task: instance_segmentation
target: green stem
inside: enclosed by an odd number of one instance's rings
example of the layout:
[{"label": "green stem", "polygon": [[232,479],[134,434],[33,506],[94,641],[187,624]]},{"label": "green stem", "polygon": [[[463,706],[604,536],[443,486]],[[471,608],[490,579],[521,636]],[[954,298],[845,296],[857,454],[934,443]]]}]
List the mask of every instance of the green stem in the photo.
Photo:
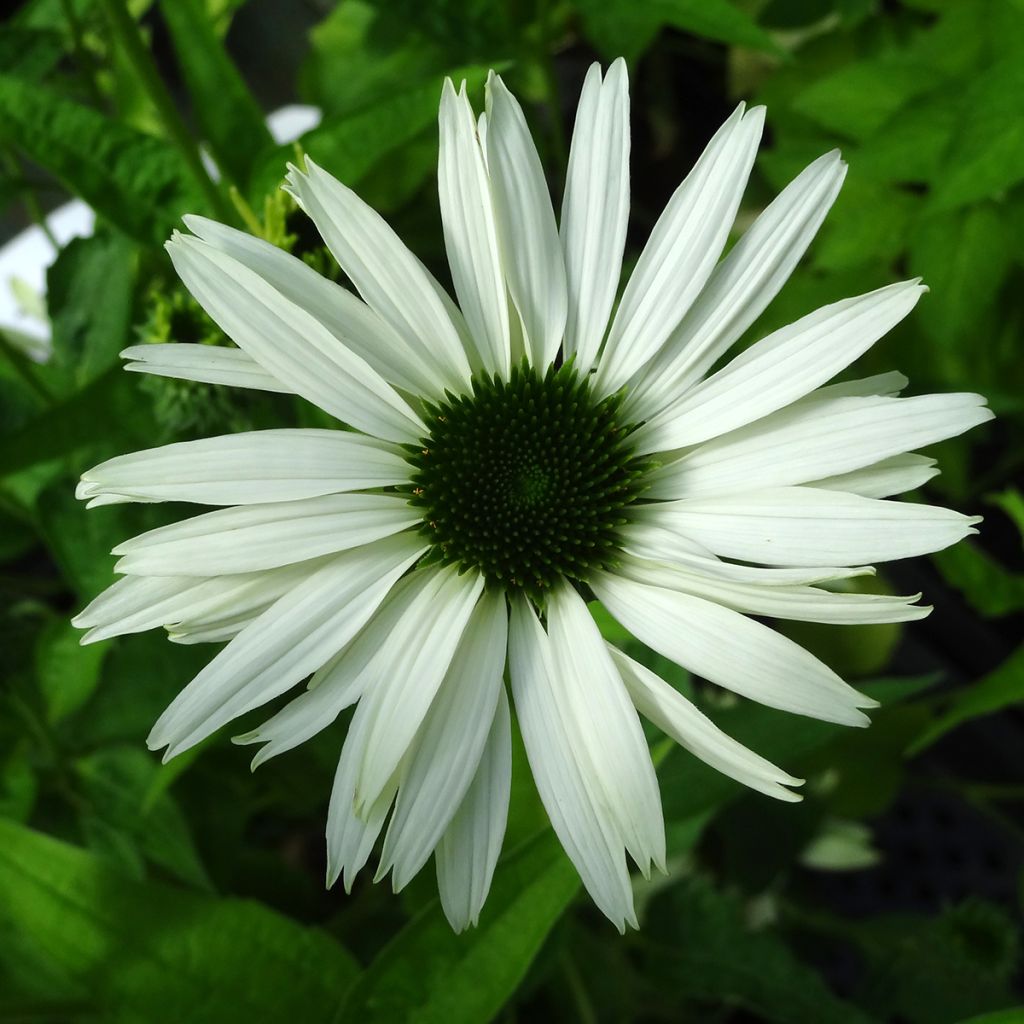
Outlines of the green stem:
[{"label": "green stem", "polygon": [[109,21],[113,36],[121,46],[140,83],[157,112],[168,135],[180,151],[192,175],[216,214],[223,220],[233,220],[232,209],[203,166],[198,147],[159,74],[137,24],[128,10],[124,0],[101,0]]},{"label": "green stem", "polygon": [[0,331],[0,352],[22,381],[43,404],[48,406],[52,404],[54,400],[53,396],[34,371],[30,362],[10,341],[5,332]]},{"label": "green stem", "polygon": [[32,185],[24,175],[21,167],[16,158],[9,150],[5,149],[3,153],[3,161],[15,179],[24,179],[25,183],[23,188],[19,188],[26,208],[32,220],[43,232],[55,251],[59,251],[61,247],[48,225]]},{"label": "green stem", "polygon": [[82,24],[74,8],[73,0],[61,0],[61,7],[71,35],[75,64],[81,78],[95,105],[102,110],[105,105],[104,98],[96,81],[94,61],[85,44]]},{"label": "green stem", "polygon": [[545,53],[541,58],[540,62],[548,98],[551,143],[554,155],[559,164],[558,170],[558,180],[561,180],[568,165],[568,141],[562,119],[561,93],[559,88],[553,60],[550,53]]},{"label": "green stem", "polygon": [[568,951],[564,951],[561,957],[561,964],[564,976],[581,1024],[597,1024],[597,1016],[578,970]]}]

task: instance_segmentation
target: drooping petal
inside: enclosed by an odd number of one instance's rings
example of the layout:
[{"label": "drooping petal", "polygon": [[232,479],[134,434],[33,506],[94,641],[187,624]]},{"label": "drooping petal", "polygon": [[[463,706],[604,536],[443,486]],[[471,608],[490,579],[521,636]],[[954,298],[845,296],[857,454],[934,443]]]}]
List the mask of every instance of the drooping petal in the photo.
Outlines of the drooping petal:
[{"label": "drooping petal", "polygon": [[318,668],[358,632],[400,576],[425,549],[420,539],[411,535],[402,535],[340,555],[286,594],[225,647],[174,700],[155,725],[147,741],[151,749],[167,746],[166,758],[170,758],[202,740],[227,722],[285,692]]},{"label": "drooping petal", "polygon": [[599,364],[595,386],[604,395],[615,391],[630,379],[661,348],[699,294],[719,258],[743,194],[760,139],[764,117],[764,107],[745,112],[742,104],[713,138],[693,169],[675,192],[655,226],[624,291]]},{"label": "drooping petal", "polygon": [[374,438],[348,431],[312,429],[272,429],[186,441],[115,457],[85,472],[76,491],[77,498],[89,500],[89,506],[130,501],[181,501],[214,505],[256,504],[295,500],[334,493],[396,485],[408,478],[410,468],[395,448]]},{"label": "drooping petal", "polygon": [[272,374],[241,349],[199,344],[167,343],[130,346],[120,353],[120,357],[128,361],[124,367],[126,371],[213,384],[233,386],[262,391],[286,394],[294,393],[293,389],[277,380]]},{"label": "drooping petal", "polygon": [[841,724],[866,726],[870,721],[857,707],[873,706],[875,702],[857,693],[810,653],[764,625],[718,604],[660,587],[645,585],[603,572],[590,581],[596,595],[618,621],[652,649],[701,677],[763,704],[783,710]]},{"label": "drooping petal", "polygon": [[654,472],[648,496],[662,498],[699,498],[767,488],[802,484],[823,477],[859,470],[887,458],[955,436],[993,417],[980,395],[948,394],[907,398],[863,397],[837,398],[797,404],[714,439]]},{"label": "drooping petal", "polygon": [[884,287],[868,294],[828,305],[760,340],[637,431],[636,442],[642,451],[669,450],[697,444],[758,420],[803,397],[841,371],[910,313],[925,289],[914,280]]},{"label": "drooping petal", "polygon": [[588,373],[598,354],[618,288],[629,213],[629,161],[630,145],[628,77],[625,62],[620,58],[611,64],[603,83],[599,64],[592,65],[586,77],[577,111],[570,152],[560,226],[568,289],[568,311],[564,341],[564,357],[575,356],[578,371]]},{"label": "drooping petal", "polygon": [[636,375],[626,408],[642,408],[646,419],[685,394],[761,314],[787,280],[816,233],[841,188],[847,169],[836,150],[819,158],[794,179],[763,212],[714,271],[688,313],[653,359]]},{"label": "drooping petal", "polygon": [[527,348],[532,364],[542,369],[552,362],[562,342],[567,314],[566,272],[552,205],[542,166],[521,108],[499,77],[492,72],[487,81],[486,94],[487,115],[486,152],[502,259],[509,291],[522,321]]},{"label": "drooping petal", "polygon": [[664,870],[665,840],[659,790],[646,740],[635,711],[588,608],[570,584],[563,582],[552,589],[547,602],[548,632],[558,684],[554,698],[561,707],[563,720],[573,722],[572,739],[578,761],[600,788],[603,800],[616,825],[630,854],[646,877],[652,864]]},{"label": "drooping petal", "polygon": [[257,273],[199,239],[176,234],[165,246],[183,283],[221,329],[277,379],[330,414],[369,434],[393,441],[413,441],[423,433],[423,423],[395,391],[367,362],[346,346],[307,311],[271,287]]},{"label": "drooping petal", "polygon": [[720,556],[772,565],[804,566],[828,564],[864,564],[909,557],[943,549],[970,534],[981,517],[969,517],[941,507],[881,500],[804,486],[776,488],[711,498],[654,503],[636,510],[637,520],[648,522],[693,538]]},{"label": "drooping petal", "polygon": [[306,173],[290,166],[286,187],[314,223],[326,244],[368,305],[398,332],[440,376],[449,387],[460,388],[470,380],[470,366],[457,329],[440,296],[440,286],[382,218],[347,187],[320,168],[306,156]]},{"label": "drooping petal", "polygon": [[556,695],[557,677],[550,641],[525,598],[512,601],[509,640],[509,671],[516,710],[534,780],[554,830],[594,902],[621,932],[627,923],[637,927],[622,835],[598,798],[594,781],[589,775],[589,764],[581,763],[576,753],[575,722],[565,720]]},{"label": "drooping petal", "polygon": [[357,547],[402,531],[420,520],[415,511],[399,497],[381,494],[334,494],[300,500],[224,508],[152,530],[117,546],[113,553],[123,556],[114,568],[119,572],[136,575],[173,576],[214,576],[273,568]]},{"label": "drooping petal", "polygon": [[424,719],[402,773],[399,793],[385,840],[377,877],[381,878],[393,867],[393,888],[400,891],[425,864],[467,794],[478,767],[491,728],[501,690],[506,651],[508,614],[503,593],[485,593],[478,601],[439,690]]},{"label": "drooping petal", "polygon": [[464,82],[457,96],[450,79],[445,80],[439,115],[440,143],[438,177],[440,205],[446,248],[454,286],[484,368],[507,376],[510,369],[510,345],[508,303],[498,244],[497,230],[489,182],[474,117]]},{"label": "drooping petal", "polygon": [[203,217],[185,216],[185,224],[195,235],[256,273],[280,294],[306,311],[333,334],[339,341],[365,361],[388,382],[416,393],[440,393],[444,383],[434,366],[399,333],[352,293],[317,272],[300,260],[264,240]]},{"label": "drooping petal", "polygon": [[609,650],[634,703],[640,713],[683,747],[718,771],[755,790],[777,799],[791,802],[800,800],[801,796],[783,787],[799,785],[804,781],[788,774],[728,736],[680,693],[653,672],[609,644]]},{"label": "drooping petal", "polygon": [[509,705],[504,689],[500,689],[491,728],[474,778],[458,809],[441,838],[435,851],[436,874],[442,907],[451,926],[458,933],[475,924],[488,894],[505,833],[510,795],[512,761]]}]

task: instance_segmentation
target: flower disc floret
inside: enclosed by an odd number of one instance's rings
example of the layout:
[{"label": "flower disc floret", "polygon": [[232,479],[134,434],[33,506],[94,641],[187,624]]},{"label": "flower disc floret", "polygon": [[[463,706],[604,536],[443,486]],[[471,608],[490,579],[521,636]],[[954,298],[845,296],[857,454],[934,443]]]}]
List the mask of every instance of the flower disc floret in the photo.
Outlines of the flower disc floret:
[{"label": "flower disc floret", "polygon": [[423,531],[433,543],[432,556],[439,561],[480,570],[491,584],[541,593],[563,576],[584,581],[590,572],[614,565],[625,508],[640,496],[650,461],[637,457],[628,441],[636,426],[621,419],[622,394],[596,399],[587,377],[580,375],[570,363],[539,374],[525,363],[513,369],[507,381],[498,376],[475,376],[468,395],[448,395],[442,404],[428,406],[425,418],[429,431],[419,447],[409,449],[412,471],[409,500],[423,511]]}]

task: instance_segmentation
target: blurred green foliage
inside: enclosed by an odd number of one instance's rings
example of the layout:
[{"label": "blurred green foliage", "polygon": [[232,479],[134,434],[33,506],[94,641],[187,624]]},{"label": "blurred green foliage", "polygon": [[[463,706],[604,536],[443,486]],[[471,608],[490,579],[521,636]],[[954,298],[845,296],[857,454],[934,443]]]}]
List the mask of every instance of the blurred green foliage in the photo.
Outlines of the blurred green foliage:
[{"label": "blurred green foliage", "polygon": [[[968,777],[934,755],[947,743],[1024,698],[1024,647],[1018,647],[1024,598],[1024,357],[1024,5],[1018,0],[507,0],[349,0],[321,4],[291,94],[320,106],[324,120],[294,145],[276,146],[264,127],[257,60],[239,69],[229,52],[268,5],[242,0],[133,0],[128,6],[195,134],[184,143],[153,90],[105,17],[109,2],[28,0],[0,31],[0,194],[31,216],[70,193],[98,212],[97,231],[62,248],[46,281],[53,355],[38,363],[13,333],[0,336],[0,1021],[275,1021],[485,1024],[486,1020],[868,1022],[1009,1024],[1024,1019],[1015,1002],[1020,907],[973,898],[930,914],[899,908],[850,918],[821,897],[825,876],[852,879],[884,856],[871,831],[903,794],[939,789],[1010,840],[1020,864],[1020,779]],[[345,721],[250,777],[245,754],[219,737],[162,766],[143,747],[151,722],[209,655],[147,634],[80,648],[68,617],[110,581],[115,542],[178,516],[162,506],[111,506],[85,514],[72,497],[76,476],[95,461],[136,448],[225,429],[318,423],[317,414],[286,397],[244,404],[232,393],[137,379],[118,370],[117,352],[140,339],[222,341],[175,283],[161,245],[184,212],[221,211],[324,264],[301,221],[265,205],[288,161],[305,151],[379,207],[430,267],[445,276],[434,185],[437,96],[444,75],[466,79],[476,99],[488,68],[501,69],[525,103],[557,194],[577,91],[589,60],[627,56],[633,84],[634,257],[660,205],[739,98],[768,104],[768,131],[739,226],[816,155],[840,146],[852,170],[811,254],[749,336],[755,337],[826,302],[920,274],[933,290],[914,315],[858,364],[865,373],[900,367],[918,390],[981,390],[999,414],[993,426],[941,446],[937,499],[989,519],[980,537],[878,585],[927,588],[943,625],[800,629],[798,639],[883,701],[870,730],[853,734],[748,704],[734,706],[633,646],[741,741],[809,780],[803,805],[771,804],[675,749],[660,764],[672,876],[636,884],[644,928],[622,939],[580,899],[578,880],[549,831],[518,746],[507,851],[478,929],[454,937],[424,876],[398,897],[362,882],[351,897],[322,891],[323,817]],[[220,186],[196,179],[199,142],[222,169]],[[831,952],[854,964],[837,992]]]}]

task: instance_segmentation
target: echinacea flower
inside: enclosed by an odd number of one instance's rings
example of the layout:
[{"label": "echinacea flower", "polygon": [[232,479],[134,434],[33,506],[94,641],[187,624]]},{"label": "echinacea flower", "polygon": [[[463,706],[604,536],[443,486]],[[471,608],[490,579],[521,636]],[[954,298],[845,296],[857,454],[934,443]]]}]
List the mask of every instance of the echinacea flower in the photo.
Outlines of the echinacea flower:
[{"label": "echinacea flower", "polygon": [[981,397],[967,394],[896,398],[907,381],[898,374],[827,384],[911,311],[924,289],[912,280],[826,306],[763,338],[711,372],[777,293],[807,247],[839,190],[846,170],[837,153],[825,154],[795,178],[720,261],[760,140],[764,109],[735,110],[670,200],[616,303],[629,207],[629,130],[626,68],[617,60],[605,74],[590,68],[579,104],[559,222],[521,109],[497,76],[489,77],[485,113],[477,121],[466,94],[446,84],[440,106],[439,194],[444,234],[458,305],[372,209],[312,161],[290,171],[286,187],[313,221],[361,299],[270,244],[197,216],[166,246],[182,281],[238,348],[156,344],[128,349],[129,370],[300,395],[338,420],[338,429],[266,430],[176,444],[113,459],[84,474],[78,494],[93,504],[179,500],[224,507],[144,534],[115,548],[123,577],[76,618],[91,640],[163,626],[177,642],[228,641],[158,720],[148,742],[171,757],[310,678],[304,691],[239,743],[263,743],[253,765],[303,743],[354,704],[327,816],[328,882],[351,884],[384,832],[378,872],[403,887],[434,854],[443,909],[456,930],[477,921],[502,843],[511,787],[510,694],[533,774],[553,827],[596,904],[619,928],[636,923],[626,853],[643,873],[664,866],[665,840],[658,785],[638,712],[710,765],[766,795],[789,800],[800,781],[727,737],[673,687],[603,639],[587,606],[594,597],[643,644],[708,681],[772,707],[847,725],[867,725],[868,700],[808,652],[751,616],[833,623],[905,622],[928,614],[915,599],[826,589],[878,562],[942,549],[972,532],[973,519],[942,508],[889,500],[935,475],[934,460],[908,453],[990,419]]}]

